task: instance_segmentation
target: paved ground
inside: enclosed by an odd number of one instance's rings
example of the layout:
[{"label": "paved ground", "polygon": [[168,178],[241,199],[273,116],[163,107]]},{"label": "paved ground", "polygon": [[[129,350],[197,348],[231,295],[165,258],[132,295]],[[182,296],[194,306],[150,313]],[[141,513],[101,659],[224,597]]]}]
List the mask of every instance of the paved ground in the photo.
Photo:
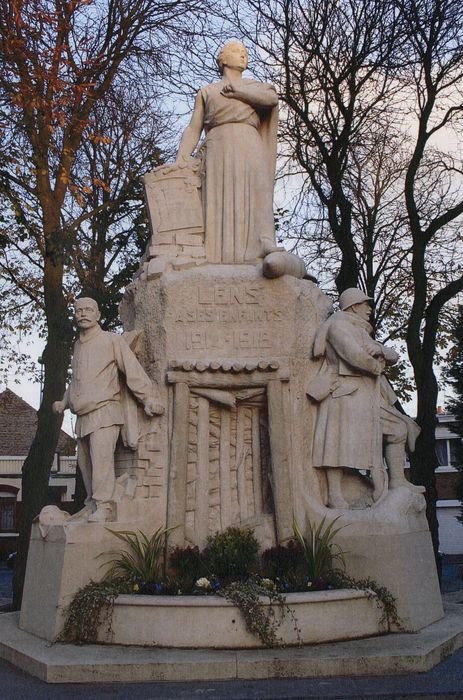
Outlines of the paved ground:
[{"label": "paved ground", "polygon": [[[354,700],[358,699],[383,698],[398,700],[413,698],[420,698],[428,700],[454,698],[463,698],[463,648],[427,673],[398,676],[362,677],[355,678],[339,677],[312,679],[283,679],[263,681],[229,681],[166,683],[159,682],[126,684],[102,683],[80,684],[47,684],[21,671],[0,659],[0,698],[6,700],[68,700],[81,697],[87,700],[123,699],[138,700],[274,700],[297,700],[305,698]],[[444,570],[444,588],[446,592],[463,589],[463,582],[460,573],[461,565],[445,565]],[[0,569],[0,597],[8,598],[11,594],[11,572]]]},{"label": "paved ground", "polygon": [[264,681],[234,681],[179,683],[90,684],[81,685],[73,684],[47,684],[24,673],[0,660],[0,696],[6,700],[65,700],[79,698],[90,700],[104,700],[110,698],[116,700],[223,700],[297,700],[306,698],[356,700],[354,699],[385,698],[399,700],[407,698],[420,698],[444,700],[448,698],[463,698],[463,650],[462,649],[427,673],[402,676],[368,677],[355,678],[283,679]]},{"label": "paved ground", "polygon": [[456,561],[444,562],[442,569],[442,589],[443,593],[457,591],[463,589],[463,556],[460,561]]},{"label": "paved ground", "polygon": [[11,601],[12,593],[12,572],[8,569],[0,565],[0,605],[6,604]]}]

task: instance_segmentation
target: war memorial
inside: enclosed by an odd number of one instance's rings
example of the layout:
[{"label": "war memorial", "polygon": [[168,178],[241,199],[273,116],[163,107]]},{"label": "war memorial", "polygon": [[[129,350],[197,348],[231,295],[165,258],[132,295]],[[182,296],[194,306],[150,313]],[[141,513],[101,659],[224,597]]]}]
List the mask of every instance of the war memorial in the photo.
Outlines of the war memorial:
[{"label": "war memorial", "polygon": [[[152,236],[135,278],[126,290],[120,311],[124,332],[122,336],[101,331],[97,304],[91,299],[78,299],[75,306],[79,336],[74,352],[71,383],[55,411],[70,409],[77,415],[78,456],[88,496],[83,510],[71,517],[55,508],[44,509],[33,526],[18,633],[54,643],[62,631],[66,607],[79,589],[101,576],[102,557],[115,546],[112,531],[151,531],[169,527],[168,546],[204,546],[207,538],[232,526],[251,530],[263,549],[286,543],[293,537],[294,523],[339,521],[338,543],[344,552],[348,575],[375,580],[395,597],[400,628],[386,630],[373,595],[357,590],[330,590],[288,594],[286,601],[298,622],[298,637],[290,620],[280,627],[288,666],[273,665],[273,675],[304,673],[291,656],[292,644],[300,661],[309,645],[371,636],[416,633],[444,618],[422,490],[404,479],[405,449],[411,450],[420,428],[394,407],[396,397],[383,372],[399,360],[395,351],[371,337],[369,298],[359,289],[347,289],[340,295],[338,311],[306,270],[302,260],[276,245],[273,212],[278,97],[272,86],[241,77],[248,57],[243,45],[231,41],[217,56],[222,79],[199,90],[191,120],[182,137],[176,162],[158,167],[143,178]],[[227,653],[262,646],[246,629],[232,603],[216,596],[120,596],[115,602],[110,635],[102,630],[97,641],[114,647],[123,663],[125,645],[145,659],[166,649],[211,653],[205,668],[193,660],[181,678],[232,678]],[[134,680],[140,677],[133,662],[129,672],[96,677]],[[359,672],[353,661],[338,672]],[[86,648],[86,659],[101,652],[94,646]],[[150,671],[150,678],[167,678],[165,671]],[[250,663],[241,677],[256,677]],[[59,654],[66,645],[59,643],[49,649]],[[70,678],[85,681],[83,669]]]}]

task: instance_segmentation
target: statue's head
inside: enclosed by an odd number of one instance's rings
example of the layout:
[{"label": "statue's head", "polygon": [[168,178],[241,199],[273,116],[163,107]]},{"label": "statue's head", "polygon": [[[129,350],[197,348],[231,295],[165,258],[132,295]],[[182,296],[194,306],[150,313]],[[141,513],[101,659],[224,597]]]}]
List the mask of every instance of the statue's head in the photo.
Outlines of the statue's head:
[{"label": "statue's head", "polygon": [[368,296],[361,290],[357,288],[349,288],[342,292],[339,298],[339,305],[342,312],[353,306],[364,302],[368,302],[372,300],[372,298]]},{"label": "statue's head", "polygon": [[368,320],[371,314],[371,309],[370,302],[372,298],[368,296],[361,290],[357,288],[348,288],[340,295],[339,304],[341,311],[345,311],[353,313],[359,316],[365,320]]},{"label": "statue's head", "polygon": [[225,66],[243,71],[248,67],[248,52],[245,46],[240,41],[229,41],[220,50],[216,58],[220,74],[222,75]]},{"label": "statue's head", "polygon": [[83,297],[77,299],[75,303],[75,317],[77,325],[80,330],[87,330],[97,325],[101,316],[97,302],[93,299],[89,297]]}]

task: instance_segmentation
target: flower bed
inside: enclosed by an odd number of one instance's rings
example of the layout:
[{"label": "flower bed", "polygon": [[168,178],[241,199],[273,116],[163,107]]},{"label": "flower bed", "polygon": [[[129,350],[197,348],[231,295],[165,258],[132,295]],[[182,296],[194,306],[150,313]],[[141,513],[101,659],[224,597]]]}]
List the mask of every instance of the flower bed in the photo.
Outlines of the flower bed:
[{"label": "flower bed", "polygon": [[208,546],[201,552],[197,546],[178,547],[170,551],[167,567],[162,567],[161,553],[167,530],[158,529],[150,538],[140,532],[122,531],[112,533],[130,546],[128,551],[116,552],[105,580],[99,582],[92,581],[77,592],[66,612],[66,620],[59,639],[81,643],[100,641],[121,644],[208,648],[242,648],[301,644],[362,637],[387,631],[392,623],[400,627],[394,599],[388,591],[370,579],[359,581],[347,576],[332,565],[337,560],[344,566],[343,551],[331,540],[339,529],[333,529],[336,519],[326,526],[324,518],[315,531],[308,520],[310,539],[305,538],[294,522],[296,541],[264,551],[260,563],[258,556],[259,545],[252,532],[231,528],[208,538]]}]

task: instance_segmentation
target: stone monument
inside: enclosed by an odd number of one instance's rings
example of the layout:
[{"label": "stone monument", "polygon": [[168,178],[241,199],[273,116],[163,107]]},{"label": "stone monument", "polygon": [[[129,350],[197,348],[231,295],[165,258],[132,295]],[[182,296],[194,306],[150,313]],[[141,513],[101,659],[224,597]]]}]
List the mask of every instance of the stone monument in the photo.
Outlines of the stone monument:
[{"label": "stone monument", "polygon": [[[348,572],[357,577],[371,576],[395,595],[405,630],[417,630],[443,615],[423,497],[403,479],[404,444],[416,432],[411,422],[397,419],[390,388],[381,379],[385,364],[396,360],[394,352],[371,338],[361,291],[349,289],[341,299],[341,311],[331,317],[332,303],[306,275],[303,262],[275,245],[272,204],[276,136],[277,96],[272,86],[241,78],[247,63],[247,51],[234,41],[223,48],[218,57],[221,80],[198,91],[192,119],[183,136],[176,163],[159,167],[144,177],[152,237],[134,280],[127,288],[120,310],[126,337],[150,381],[156,386],[156,406],[166,409],[147,419],[140,405],[135,406],[142,427],[131,447],[119,440],[115,449],[115,483],[111,529],[139,529],[149,534],[159,527],[172,527],[169,544],[204,546],[207,536],[230,526],[251,527],[264,548],[291,539],[293,516],[303,528],[307,516],[313,520],[341,518],[345,526],[337,539],[347,551]],[[99,576],[100,555],[114,547],[114,541],[102,523],[70,518],[54,526],[33,528],[20,627],[52,640],[62,627],[62,609],[80,586]],[[343,346],[362,345],[362,366]],[[388,478],[379,447],[384,436]],[[193,155],[203,130],[206,138]],[[39,612],[35,603],[39,594],[43,603]],[[137,396],[146,405],[146,393]]]}]

